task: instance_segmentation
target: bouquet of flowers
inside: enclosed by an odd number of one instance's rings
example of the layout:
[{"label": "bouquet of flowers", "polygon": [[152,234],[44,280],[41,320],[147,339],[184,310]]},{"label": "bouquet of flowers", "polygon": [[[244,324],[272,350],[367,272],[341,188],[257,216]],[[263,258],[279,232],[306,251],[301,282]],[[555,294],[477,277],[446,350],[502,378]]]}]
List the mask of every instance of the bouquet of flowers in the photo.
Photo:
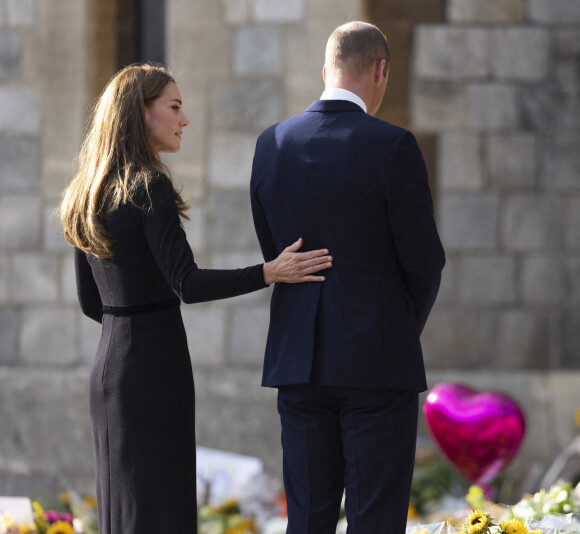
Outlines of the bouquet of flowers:
[{"label": "bouquet of flowers", "polygon": [[485,500],[483,492],[479,487],[471,487],[465,499],[473,506],[482,506],[492,509],[497,512],[501,519],[496,521],[490,513],[478,508],[471,511],[458,530],[448,522],[425,525],[419,525],[407,528],[407,534],[580,534],[580,485],[573,489],[571,483],[561,483],[555,485],[548,490],[541,490],[533,495],[527,495],[514,506],[499,506]]},{"label": "bouquet of flowers", "polygon": [[491,517],[480,510],[473,510],[470,514],[460,530],[460,534],[542,534],[540,530],[535,530],[531,531],[526,527],[524,523],[516,519],[510,519],[502,521],[498,524],[494,523]]},{"label": "bouquet of flowers", "polygon": [[220,506],[214,506],[206,505],[201,507],[199,511],[200,529],[200,534],[255,534],[255,528],[253,519],[242,515],[237,501],[233,499],[228,499]]},{"label": "bouquet of flowers", "polygon": [[32,502],[33,524],[17,524],[9,513],[0,514],[0,534],[97,534],[96,503],[93,498],[81,498],[75,494],[64,493],[59,497],[62,510],[45,510],[39,502]]},{"label": "bouquet of flowers", "polygon": [[16,524],[10,514],[6,513],[0,518],[0,534],[76,534],[72,524],[73,519],[71,515],[66,513],[62,513],[52,510],[45,512],[39,503],[35,502],[32,503],[34,518],[34,524]]},{"label": "bouquet of flowers", "polygon": [[523,520],[532,519],[540,519],[547,515],[567,514],[580,513],[580,496],[574,492],[580,493],[580,485],[574,491],[571,483],[567,482],[553,485],[549,490],[541,490],[533,495],[527,495],[518,503],[512,507],[512,512],[515,517]]}]

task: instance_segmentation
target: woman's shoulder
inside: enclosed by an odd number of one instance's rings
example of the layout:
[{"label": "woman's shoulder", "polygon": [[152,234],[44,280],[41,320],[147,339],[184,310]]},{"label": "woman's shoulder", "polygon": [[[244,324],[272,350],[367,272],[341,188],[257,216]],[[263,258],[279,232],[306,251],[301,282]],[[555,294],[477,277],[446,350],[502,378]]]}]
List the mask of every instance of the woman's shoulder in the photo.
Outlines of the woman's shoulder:
[{"label": "woman's shoulder", "polygon": [[172,181],[168,175],[160,171],[155,171],[148,176],[148,180],[151,185],[164,186],[172,186]]},{"label": "woman's shoulder", "polygon": [[161,172],[154,172],[139,184],[139,190],[138,195],[141,201],[140,203],[148,211],[154,211],[156,207],[161,205],[170,200],[175,201],[175,194],[173,184],[169,176]]}]

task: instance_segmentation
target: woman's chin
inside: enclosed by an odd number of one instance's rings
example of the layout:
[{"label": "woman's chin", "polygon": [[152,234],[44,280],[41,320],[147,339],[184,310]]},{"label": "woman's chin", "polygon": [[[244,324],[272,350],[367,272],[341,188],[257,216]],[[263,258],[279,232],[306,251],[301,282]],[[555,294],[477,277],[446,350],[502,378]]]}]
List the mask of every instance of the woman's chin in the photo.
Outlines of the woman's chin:
[{"label": "woman's chin", "polygon": [[181,148],[182,147],[179,146],[175,147],[169,147],[159,150],[158,154],[170,154],[179,153]]}]

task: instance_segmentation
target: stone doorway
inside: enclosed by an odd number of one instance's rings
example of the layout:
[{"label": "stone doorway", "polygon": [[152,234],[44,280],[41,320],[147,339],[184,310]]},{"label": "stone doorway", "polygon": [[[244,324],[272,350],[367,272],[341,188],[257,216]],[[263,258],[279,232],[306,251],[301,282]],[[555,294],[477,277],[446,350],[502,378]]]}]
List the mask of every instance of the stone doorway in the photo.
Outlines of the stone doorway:
[{"label": "stone doorway", "polygon": [[165,63],[166,57],[165,30],[165,15],[166,9],[165,0],[89,0],[87,7],[87,44],[88,58],[87,65],[88,87],[90,100],[96,98],[111,76],[121,68],[132,63],[147,61]]},{"label": "stone doorway", "polygon": [[[377,25],[386,35],[391,52],[391,64],[387,92],[377,117],[405,128],[412,129],[410,118],[411,63],[413,47],[413,30],[416,25],[422,23],[436,23],[444,20],[445,0],[406,0],[402,2],[398,0],[364,0],[363,13],[365,19]],[[421,148],[429,173],[429,177],[433,196],[436,196],[436,136],[429,134],[424,134],[419,131],[413,131]]]}]

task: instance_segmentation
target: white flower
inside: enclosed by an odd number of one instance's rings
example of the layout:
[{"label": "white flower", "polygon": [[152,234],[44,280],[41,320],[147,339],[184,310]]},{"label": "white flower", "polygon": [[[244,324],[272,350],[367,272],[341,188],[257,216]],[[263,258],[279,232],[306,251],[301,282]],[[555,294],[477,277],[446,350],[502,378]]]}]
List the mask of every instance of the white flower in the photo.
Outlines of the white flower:
[{"label": "white flower", "polygon": [[263,529],[262,534],[285,534],[287,526],[287,519],[280,517],[276,517],[271,519],[264,525]]},{"label": "white flower", "polygon": [[569,495],[568,491],[564,490],[560,490],[555,497],[555,502],[560,503],[567,501],[569,499]]},{"label": "white flower", "polygon": [[75,531],[80,533],[84,532],[84,526],[83,521],[79,518],[74,518],[73,521],[73,527]]},{"label": "white flower", "polygon": [[5,512],[4,514],[0,515],[0,534],[4,534],[8,529],[14,527],[14,522],[13,518],[9,513]]}]

